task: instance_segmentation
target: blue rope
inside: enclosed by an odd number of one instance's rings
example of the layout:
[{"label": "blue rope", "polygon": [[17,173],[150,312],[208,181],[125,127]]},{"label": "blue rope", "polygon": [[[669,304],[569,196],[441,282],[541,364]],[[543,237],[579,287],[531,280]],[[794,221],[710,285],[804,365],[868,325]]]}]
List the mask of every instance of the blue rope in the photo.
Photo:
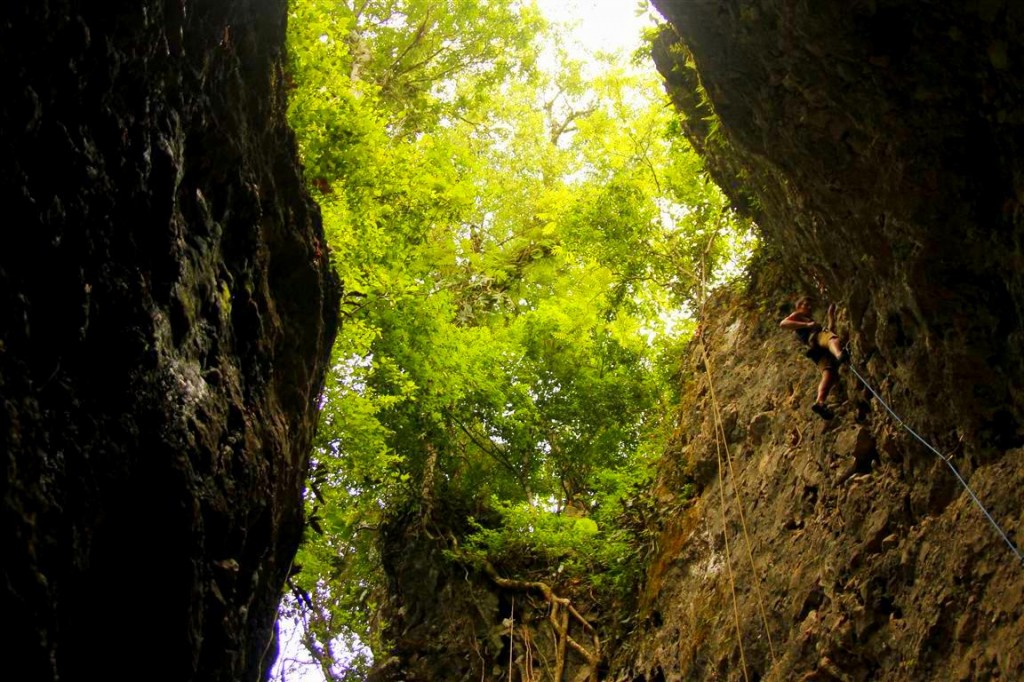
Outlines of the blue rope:
[{"label": "blue rope", "polygon": [[950,460],[944,456],[903,421],[857,371],[851,365],[847,365],[850,370],[883,406],[898,423],[944,462],[945,462],[975,503],[1019,560],[1024,564],[1024,555],[1013,543],[988,511]]}]

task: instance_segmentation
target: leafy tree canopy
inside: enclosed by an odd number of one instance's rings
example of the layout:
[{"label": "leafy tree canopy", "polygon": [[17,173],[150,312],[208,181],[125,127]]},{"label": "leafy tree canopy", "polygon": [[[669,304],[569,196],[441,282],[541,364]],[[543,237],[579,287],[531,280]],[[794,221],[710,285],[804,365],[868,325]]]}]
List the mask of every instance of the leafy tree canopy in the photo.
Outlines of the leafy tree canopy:
[{"label": "leafy tree canopy", "polygon": [[[595,556],[628,551],[614,520],[618,500],[644,477],[666,434],[662,421],[673,403],[672,359],[692,326],[692,312],[727,264],[735,267],[751,244],[750,228],[732,212],[681,135],[655,77],[608,57],[599,77],[586,76],[580,62],[556,50],[555,64],[542,67],[541,48],[559,36],[530,1],[466,0],[293,0],[289,19],[290,115],[311,189],[321,206],[333,264],[344,282],[343,324],[334,352],[309,484],[308,509],[312,529],[296,563],[294,614],[306,619],[305,642],[330,680],[357,675],[367,661],[365,650],[382,647],[373,617],[382,592],[376,532],[392,513],[413,509],[427,519],[440,500],[459,499],[461,508],[499,511],[503,526],[483,528],[467,546],[498,557],[515,542],[531,541],[521,528],[548,529],[546,553],[573,552],[564,534],[574,532],[603,548]],[[559,524],[558,513],[570,507],[587,516],[586,523]],[[602,572],[589,562],[567,562],[591,574]]]}]

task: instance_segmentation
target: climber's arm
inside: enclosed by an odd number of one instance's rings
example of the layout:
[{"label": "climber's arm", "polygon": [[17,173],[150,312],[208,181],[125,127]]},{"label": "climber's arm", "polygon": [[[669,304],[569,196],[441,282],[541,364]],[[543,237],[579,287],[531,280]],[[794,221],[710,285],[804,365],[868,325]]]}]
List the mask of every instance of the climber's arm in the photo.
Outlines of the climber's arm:
[{"label": "climber's arm", "polygon": [[795,312],[783,319],[780,323],[780,327],[787,330],[796,330],[806,328],[815,328],[819,325],[812,319],[800,313]]}]

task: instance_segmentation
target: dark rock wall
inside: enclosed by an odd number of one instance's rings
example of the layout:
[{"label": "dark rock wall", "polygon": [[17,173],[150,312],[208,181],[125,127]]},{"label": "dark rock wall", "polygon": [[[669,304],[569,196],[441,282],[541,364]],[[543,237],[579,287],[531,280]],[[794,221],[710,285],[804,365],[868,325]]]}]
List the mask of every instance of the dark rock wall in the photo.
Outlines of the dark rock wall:
[{"label": "dark rock wall", "polygon": [[[675,29],[663,35],[655,55],[677,104],[688,114],[691,137],[710,154],[709,164],[723,186],[756,216],[765,234],[810,289],[822,285],[826,296],[847,306],[856,353],[871,364],[873,376],[894,378],[894,388],[914,403],[930,403],[914,417],[933,432],[946,431],[946,443],[962,436],[986,449],[1000,450],[1022,443],[1022,396],[1015,386],[1024,373],[1021,318],[1024,301],[1021,237],[1024,207],[1024,5],[999,1],[921,3],[904,0],[816,4],[776,0],[655,0]],[[697,74],[722,125],[709,137],[690,86]]]},{"label": "dark rock wall", "polygon": [[[423,532],[422,522],[412,513],[390,520],[382,529],[381,547],[383,567],[388,577],[387,597],[380,609],[381,621],[386,624],[385,638],[391,643],[388,659],[375,661],[375,669],[369,676],[370,682],[428,682],[434,680],[468,681],[500,677],[508,663],[508,627],[501,624],[510,615],[510,604],[501,602],[502,595],[484,574],[454,563],[445,554],[449,544]],[[523,605],[521,601],[515,623],[521,628]]]},{"label": "dark rock wall", "polygon": [[276,604],[302,531],[301,494],[318,397],[333,335],[338,288],[326,262],[318,211],[303,189],[285,113],[282,71],[286,3],[276,0],[217,2],[164,1],[84,3],[55,0],[36,3],[6,2],[0,12],[0,188],[4,217],[0,238],[0,447],[3,485],[0,608],[8,624],[7,650],[20,660],[23,679],[258,679],[273,657],[272,633]]},{"label": "dark rock wall", "polygon": [[[720,301],[705,322],[715,386],[735,467],[724,472],[725,512],[721,508],[714,416],[707,367],[695,350],[676,448],[666,457],[655,494],[664,510],[677,510],[687,485],[699,493],[685,510],[664,512],[660,550],[651,563],[639,627],[612,667],[614,680],[743,679],[740,641],[752,680],[945,680],[1016,679],[1024,676],[1024,568],[941,461],[900,428],[846,370],[835,398],[838,416],[827,424],[808,412],[818,374],[778,324],[798,291],[810,291],[841,305],[840,331],[852,341],[854,365],[909,423],[951,459],[1018,546],[1024,536],[1022,429],[1021,237],[1024,218],[1024,67],[1024,10],[1017,2],[902,2],[800,3],[781,0],[721,1],[655,0],[674,28],[663,34],[654,53],[692,139],[735,204],[756,217],[775,261],[757,273],[744,301]],[[750,566],[738,508],[744,505],[754,565]],[[758,602],[763,603],[776,654],[770,652]],[[725,528],[731,541],[733,579],[725,555]],[[734,578],[739,617],[731,610]],[[707,100],[693,94],[699,80]],[[713,107],[719,124],[704,119]]]},{"label": "dark rock wall", "polygon": [[[779,311],[752,303],[746,293],[715,300],[705,324],[708,360],[694,342],[686,366],[687,382],[676,440],[661,464],[657,486],[650,492],[660,513],[658,547],[650,563],[633,634],[612,660],[610,679],[634,682],[709,680],[741,680],[843,682],[963,681],[1024,678],[1024,569],[941,460],[898,427],[846,369],[833,396],[836,417],[826,423],[808,410],[820,373],[803,355],[792,333],[778,330]],[[1024,535],[1022,450],[1016,448],[987,464],[970,465],[960,450],[949,453],[995,518],[1016,539]]]}]

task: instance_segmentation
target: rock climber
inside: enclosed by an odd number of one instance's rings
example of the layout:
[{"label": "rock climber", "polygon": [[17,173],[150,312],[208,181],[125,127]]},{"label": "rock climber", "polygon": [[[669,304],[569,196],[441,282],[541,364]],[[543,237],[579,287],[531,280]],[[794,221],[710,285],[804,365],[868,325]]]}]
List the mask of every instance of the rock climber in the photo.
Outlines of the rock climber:
[{"label": "rock climber", "polygon": [[796,302],[796,310],[781,321],[780,328],[793,330],[802,344],[807,348],[806,356],[816,363],[822,374],[821,380],[818,387],[816,400],[810,409],[824,419],[831,419],[833,414],[826,404],[827,396],[838,380],[838,371],[841,364],[848,362],[848,354],[842,347],[840,337],[833,332],[835,325],[835,304],[830,304],[827,313],[827,327],[824,328],[812,318],[813,300],[811,296],[802,296]]}]

